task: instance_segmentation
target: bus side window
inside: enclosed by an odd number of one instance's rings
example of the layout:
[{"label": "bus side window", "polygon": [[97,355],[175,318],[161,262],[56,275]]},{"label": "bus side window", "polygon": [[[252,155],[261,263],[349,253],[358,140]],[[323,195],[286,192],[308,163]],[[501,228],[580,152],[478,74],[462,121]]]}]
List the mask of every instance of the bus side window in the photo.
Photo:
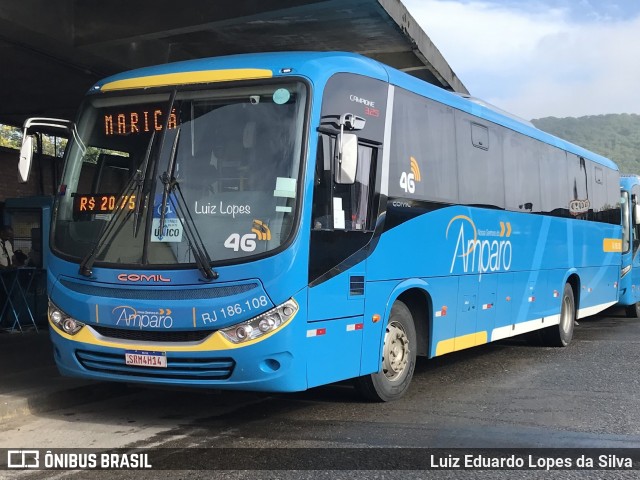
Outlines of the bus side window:
[{"label": "bus side window", "polygon": [[313,204],[313,230],[342,230],[367,231],[372,230],[371,205],[372,193],[375,170],[375,160],[374,149],[365,145],[358,145],[358,166],[356,174],[356,181],[350,185],[334,183],[331,170],[333,149],[335,148],[335,138],[322,134],[319,141],[316,165]]},{"label": "bus side window", "polygon": [[631,217],[633,236],[633,249],[634,255],[640,246],[640,224],[636,224],[634,221],[633,214],[634,207],[640,202],[640,187],[634,186],[632,189],[633,194],[631,196],[632,201],[630,206],[631,210]]},{"label": "bus side window", "polygon": [[318,145],[315,173],[314,186],[312,219],[313,217],[313,229],[318,230],[325,230],[333,228],[333,223],[331,199],[332,188],[331,165],[331,156],[332,150],[335,140],[327,135],[320,135]]},{"label": "bus side window", "polygon": [[358,166],[356,174],[356,182],[352,185],[339,185],[345,188],[346,205],[343,200],[343,207],[345,211],[346,223],[346,228],[353,230],[364,231],[372,229],[371,214],[371,199],[374,179],[371,174],[375,172],[374,163],[374,150],[370,147],[363,145],[358,145]]}]

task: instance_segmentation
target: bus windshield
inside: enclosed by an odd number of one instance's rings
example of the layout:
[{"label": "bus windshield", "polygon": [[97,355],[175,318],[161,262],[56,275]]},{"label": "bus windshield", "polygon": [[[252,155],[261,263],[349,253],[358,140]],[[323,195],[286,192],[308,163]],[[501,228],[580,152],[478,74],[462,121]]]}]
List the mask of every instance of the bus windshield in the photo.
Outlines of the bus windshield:
[{"label": "bus windshield", "polygon": [[90,253],[98,264],[161,266],[195,263],[191,240],[199,237],[213,263],[236,261],[276,250],[290,239],[297,209],[304,120],[307,93],[304,83],[290,81],[245,87],[163,90],[92,95],[85,102],[77,121],[77,136],[70,146],[53,219],[52,249],[60,255],[77,262]]}]

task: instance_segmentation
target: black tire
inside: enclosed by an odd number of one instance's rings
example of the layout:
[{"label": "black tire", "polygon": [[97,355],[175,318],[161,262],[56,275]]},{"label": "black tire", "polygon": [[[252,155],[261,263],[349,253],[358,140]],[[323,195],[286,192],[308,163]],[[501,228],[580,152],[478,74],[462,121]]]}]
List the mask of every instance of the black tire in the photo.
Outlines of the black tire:
[{"label": "black tire", "polygon": [[572,339],[576,317],[575,301],[572,286],[567,283],[564,288],[562,299],[559,324],[542,330],[542,338],[543,344],[547,346],[562,347],[568,346]]},{"label": "black tire", "polygon": [[640,318],[640,302],[635,303],[635,304],[628,306],[625,308],[626,316],[632,318]]},{"label": "black tire", "polygon": [[417,344],[415,327],[411,312],[407,306],[401,301],[396,301],[393,305],[386,328],[380,369],[378,373],[363,376],[355,379],[354,383],[356,388],[363,397],[370,401],[385,402],[398,399],[406,393],[412,378],[415,368]]}]

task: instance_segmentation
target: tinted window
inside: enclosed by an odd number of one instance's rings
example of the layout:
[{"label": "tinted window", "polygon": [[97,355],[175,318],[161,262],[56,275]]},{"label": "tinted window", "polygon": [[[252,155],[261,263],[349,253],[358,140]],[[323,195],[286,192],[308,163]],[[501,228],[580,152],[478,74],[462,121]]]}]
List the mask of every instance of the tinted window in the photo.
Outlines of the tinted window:
[{"label": "tinted window", "polygon": [[569,212],[568,207],[570,199],[570,192],[568,178],[566,152],[557,148],[547,145],[542,145],[542,149],[540,157],[540,168],[541,212],[556,216],[568,216]]},{"label": "tinted window", "polygon": [[472,141],[473,145],[478,148],[488,150],[489,146],[489,140],[488,129],[486,126],[473,123],[471,125]]},{"label": "tinted window", "polygon": [[505,175],[505,200],[507,209],[520,212],[542,212],[540,193],[540,180],[539,157],[543,146],[538,142],[528,137],[520,135],[510,130],[505,130],[503,148]]},{"label": "tinted window", "polygon": [[568,178],[569,182],[570,197],[569,208],[570,214],[574,217],[580,219],[587,219],[592,210],[591,205],[591,201],[589,193],[590,187],[589,177],[586,160],[573,154],[567,153]]},{"label": "tinted window", "polygon": [[488,132],[488,141],[489,147],[485,149],[474,146],[473,141],[473,130],[478,131],[477,120],[468,114],[456,111],[456,140],[458,152],[459,194],[460,202],[464,204],[504,208],[505,201],[504,196],[503,166],[502,149],[502,131],[495,125],[486,125]]},{"label": "tinted window", "polygon": [[341,115],[349,113],[362,117],[366,120],[366,126],[360,131],[356,132],[359,138],[383,142],[384,123],[386,112],[386,101],[388,88],[387,84],[381,81],[354,74],[341,73],[333,75],[328,81],[325,88],[322,106],[322,126],[332,127],[337,131],[339,127],[338,121]]},{"label": "tinted window", "polygon": [[607,207],[609,211],[609,215],[608,222],[614,224],[621,225],[620,195],[620,179],[618,171],[605,169],[605,177],[607,192]]},{"label": "tinted window", "polygon": [[414,198],[421,200],[438,201],[452,203],[457,202],[457,174],[454,121],[453,109],[400,89],[396,89],[393,116],[391,144],[389,190],[391,196]]}]

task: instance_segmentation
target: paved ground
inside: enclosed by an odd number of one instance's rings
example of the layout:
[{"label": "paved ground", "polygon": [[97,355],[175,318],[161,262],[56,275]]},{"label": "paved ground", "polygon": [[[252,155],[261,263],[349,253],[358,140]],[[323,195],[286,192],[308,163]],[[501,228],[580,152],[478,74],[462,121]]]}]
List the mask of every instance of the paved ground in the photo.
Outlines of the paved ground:
[{"label": "paved ground", "polygon": [[[238,459],[238,470],[248,465],[237,448],[287,448],[290,455],[334,454],[358,447],[382,447],[380,461],[387,462],[380,471],[348,471],[324,469],[320,471],[219,471],[165,472],[169,478],[445,478],[539,478],[542,472],[452,471],[431,472],[397,471],[398,463],[389,457],[390,447],[406,453],[411,447],[448,448],[640,448],[640,321],[611,313],[582,321],[569,348],[561,349],[537,347],[518,341],[490,345],[419,363],[410,392],[400,401],[384,404],[363,403],[348,384],[328,386],[297,394],[277,395],[152,389],[60,379],[51,365],[46,337],[0,336],[0,349],[9,343],[15,355],[26,350],[28,342],[42,342],[41,349],[30,354],[26,362],[9,363],[10,371],[0,375],[0,399],[22,398],[28,407],[6,411],[0,430],[0,448],[43,448],[88,447],[100,450],[119,447],[157,447],[178,449],[172,452],[195,468],[207,468],[207,452],[194,448],[230,447],[228,454]],[[638,478],[637,472],[611,471],[604,472],[560,471],[551,473],[551,478]],[[5,472],[20,478],[103,478],[105,472]],[[111,478],[130,478],[131,472],[107,472]],[[137,478],[157,478],[158,471],[137,474]],[[336,450],[290,450],[294,448],[329,448]],[[170,458],[160,462],[168,468]]]}]

